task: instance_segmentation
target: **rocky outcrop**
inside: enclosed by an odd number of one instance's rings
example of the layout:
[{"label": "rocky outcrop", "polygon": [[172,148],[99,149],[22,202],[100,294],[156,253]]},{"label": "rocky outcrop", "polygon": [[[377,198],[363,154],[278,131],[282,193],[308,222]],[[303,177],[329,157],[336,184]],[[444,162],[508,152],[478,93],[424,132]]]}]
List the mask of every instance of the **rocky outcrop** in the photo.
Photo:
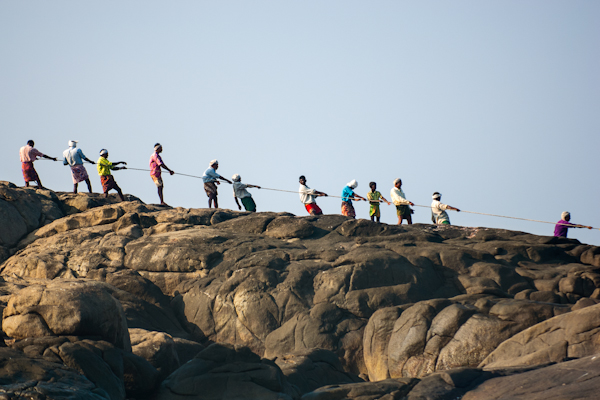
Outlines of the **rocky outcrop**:
[{"label": "rocky outcrop", "polygon": [[[258,398],[406,397],[410,399],[465,395],[482,382],[504,377],[507,367],[530,368],[596,353],[595,332],[600,326],[595,314],[600,296],[600,250],[571,239],[545,237],[494,229],[423,225],[393,226],[334,215],[298,217],[288,213],[248,213],[225,210],[169,208],[85,194],[61,194],[0,184],[0,216],[15,229],[0,228],[0,289],[4,342],[31,359],[51,362],[88,380],[96,396],[144,398],[148,381],[161,385],[162,398],[203,396],[197,389],[217,376],[214,397],[235,398],[239,386]],[[42,374],[33,386],[46,382]]]}]

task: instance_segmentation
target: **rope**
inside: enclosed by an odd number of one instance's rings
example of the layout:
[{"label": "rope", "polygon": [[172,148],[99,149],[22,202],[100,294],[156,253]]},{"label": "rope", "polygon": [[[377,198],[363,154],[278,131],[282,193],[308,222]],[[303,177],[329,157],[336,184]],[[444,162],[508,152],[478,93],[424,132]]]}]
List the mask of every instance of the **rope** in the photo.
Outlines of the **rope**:
[{"label": "rope", "polygon": [[[464,213],[488,216],[532,222],[543,223],[555,225],[560,225],[572,227],[577,228],[588,228],[588,226],[576,224],[564,224],[553,222],[531,219],[516,217],[485,213],[480,212],[470,211],[461,210],[460,212]],[[289,193],[300,194],[304,192],[288,190],[278,189],[272,188],[260,187],[260,189],[265,190]],[[203,178],[199,176],[191,175],[176,172],[173,174],[180,175],[201,179]],[[143,169],[127,167],[127,169],[132,170],[142,171],[149,172],[149,169]],[[413,204],[414,207],[430,208],[432,206]],[[319,197],[342,198],[342,196],[328,195],[326,196],[317,196]],[[352,198],[348,198],[351,200],[359,201],[364,199]],[[374,200],[374,202],[378,202],[382,203],[382,200]],[[600,228],[595,228],[591,227],[591,229],[600,230]],[[370,202],[370,200],[366,200],[364,201]]]}]

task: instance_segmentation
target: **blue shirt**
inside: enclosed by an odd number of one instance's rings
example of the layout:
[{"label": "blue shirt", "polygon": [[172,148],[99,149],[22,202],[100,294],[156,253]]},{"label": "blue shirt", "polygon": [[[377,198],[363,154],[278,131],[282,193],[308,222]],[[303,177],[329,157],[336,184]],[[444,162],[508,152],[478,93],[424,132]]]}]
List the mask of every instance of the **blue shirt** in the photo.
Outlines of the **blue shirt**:
[{"label": "blue shirt", "polygon": [[215,169],[211,167],[204,172],[202,179],[204,183],[217,181],[217,179],[221,177],[219,174],[217,174]]},{"label": "blue shirt", "polygon": [[347,202],[352,203],[352,200],[349,198],[354,198],[355,194],[353,191],[353,189],[348,186],[346,186],[343,190],[341,196],[343,201]]},{"label": "blue shirt", "polygon": [[83,158],[85,158],[85,156],[82,152],[82,150],[78,148],[70,147],[70,148],[66,150],[63,152],[64,160],[64,164],[67,165],[67,164],[71,166],[78,165],[82,165],[83,163]]}]

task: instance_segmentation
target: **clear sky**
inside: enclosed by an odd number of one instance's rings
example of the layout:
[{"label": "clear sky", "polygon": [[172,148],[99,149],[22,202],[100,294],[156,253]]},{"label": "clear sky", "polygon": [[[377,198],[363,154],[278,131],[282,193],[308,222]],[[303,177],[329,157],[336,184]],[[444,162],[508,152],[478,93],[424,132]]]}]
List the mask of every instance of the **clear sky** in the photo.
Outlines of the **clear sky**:
[{"label": "clear sky", "polygon": [[[41,152],[60,158],[72,138],[89,158],[97,160],[100,148],[108,148],[111,161],[127,161],[130,167],[146,169],[156,141],[164,144],[163,161],[177,172],[201,176],[211,158],[220,160],[219,173],[228,178],[239,172],[244,182],[277,189],[298,190],[298,175],[305,174],[310,187],[339,196],[347,181],[358,179],[357,193],[365,195],[372,180],[387,199],[394,179],[400,176],[406,196],[416,204],[429,205],[433,191],[441,191],[443,202],[465,210],[558,222],[562,211],[571,211],[573,222],[600,227],[598,173],[600,169],[600,2],[596,1],[301,1],[0,1],[0,179],[24,185],[17,150],[32,138]],[[207,207],[207,199],[199,179],[165,175],[165,201],[173,206]],[[551,236],[551,225],[450,212],[453,225],[500,227]],[[307,215],[296,194],[251,189],[259,211],[283,211]],[[122,189],[151,204],[159,201],[149,173],[130,170],[113,172]],[[35,165],[45,186],[58,191],[73,190],[69,169],[52,161],[38,161]],[[591,244],[600,245],[600,230],[571,230],[569,236]],[[222,208],[236,209],[230,185],[221,185],[219,199]],[[325,213],[340,213],[340,199],[324,198],[317,201]],[[414,222],[430,223],[430,210],[416,207]],[[383,222],[396,222],[393,206],[382,206]],[[101,189],[94,166],[88,165],[95,192]],[[368,218],[368,205],[356,203],[358,218]]]}]

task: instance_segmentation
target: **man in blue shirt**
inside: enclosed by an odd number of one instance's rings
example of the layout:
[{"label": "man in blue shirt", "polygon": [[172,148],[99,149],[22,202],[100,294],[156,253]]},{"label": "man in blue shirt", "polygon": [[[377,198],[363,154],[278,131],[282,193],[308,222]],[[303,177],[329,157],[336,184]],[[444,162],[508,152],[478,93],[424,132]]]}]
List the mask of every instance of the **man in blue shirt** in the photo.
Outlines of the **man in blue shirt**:
[{"label": "man in blue shirt", "polygon": [[208,204],[210,209],[213,203],[215,208],[218,208],[218,203],[217,196],[218,194],[216,185],[220,184],[218,178],[231,184],[233,183],[215,172],[219,165],[217,160],[212,160],[209,165],[209,167],[204,173],[202,177],[204,184],[204,188],[207,194],[208,198]]},{"label": "man in blue shirt", "polygon": [[342,197],[342,204],[341,209],[342,215],[347,216],[354,218],[356,217],[354,206],[353,208],[352,200],[362,200],[366,201],[366,199],[358,195],[353,191],[358,185],[357,180],[353,180],[346,185],[343,189],[341,197]]},{"label": "man in blue shirt", "polygon": [[92,193],[91,183],[87,172],[83,164],[83,160],[87,161],[92,164],[96,163],[88,158],[83,154],[82,149],[76,148],[78,141],[72,140],[68,142],[69,148],[63,152],[63,158],[64,156],[63,165],[70,165],[74,187],[73,193],[77,193],[78,187],[78,183],[84,181],[86,182],[89,192]]}]

